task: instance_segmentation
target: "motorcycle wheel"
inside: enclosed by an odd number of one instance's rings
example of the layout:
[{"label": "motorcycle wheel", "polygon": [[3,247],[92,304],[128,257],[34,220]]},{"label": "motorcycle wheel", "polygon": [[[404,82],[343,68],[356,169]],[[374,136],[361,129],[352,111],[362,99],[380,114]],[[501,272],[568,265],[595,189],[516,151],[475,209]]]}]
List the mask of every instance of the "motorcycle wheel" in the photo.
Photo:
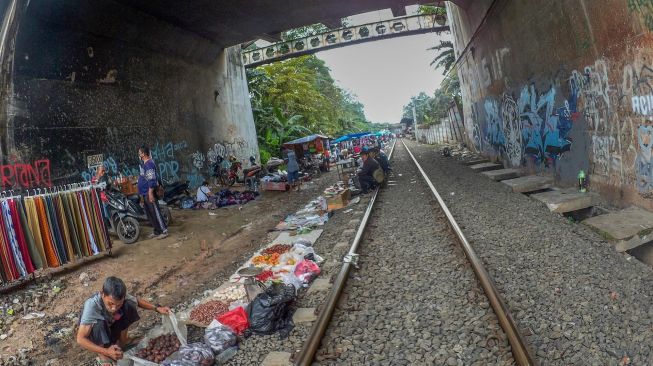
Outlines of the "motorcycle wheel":
[{"label": "motorcycle wheel", "polygon": [[233,186],[236,182],[236,177],[230,177],[228,178],[227,179],[227,183],[229,187]]},{"label": "motorcycle wheel", "polygon": [[173,219],[172,218],[171,210],[167,207],[165,207],[161,209],[161,213],[163,220],[167,228],[171,224]]},{"label": "motorcycle wheel", "polygon": [[117,234],[119,238],[123,243],[128,244],[132,244],[137,241],[140,233],[140,225],[136,219],[132,217],[126,217],[119,221],[116,228]]}]

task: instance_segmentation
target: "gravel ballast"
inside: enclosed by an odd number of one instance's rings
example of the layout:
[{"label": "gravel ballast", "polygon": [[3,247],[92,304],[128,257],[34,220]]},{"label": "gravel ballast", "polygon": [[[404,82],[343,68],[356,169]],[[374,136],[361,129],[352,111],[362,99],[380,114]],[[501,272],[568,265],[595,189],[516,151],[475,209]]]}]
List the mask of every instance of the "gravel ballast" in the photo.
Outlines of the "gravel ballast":
[{"label": "gravel ballast", "polygon": [[316,363],[331,365],[510,365],[514,363],[507,340],[461,249],[448,228],[445,218],[402,145],[398,142],[393,159],[394,175],[389,186],[381,191],[364,237],[359,247],[359,269],[352,271],[331,323],[316,357]]},{"label": "gravel ballast", "polygon": [[524,195],[510,192],[505,185],[495,182],[459,163],[456,159],[443,157],[431,146],[405,141],[427,173],[483,262],[521,328],[532,334],[526,337],[536,353],[537,360],[543,365],[653,365],[653,307],[651,302],[653,294],[653,271],[636,260],[617,253],[612,245],[584,225],[571,222],[563,216],[552,213],[542,204]]}]

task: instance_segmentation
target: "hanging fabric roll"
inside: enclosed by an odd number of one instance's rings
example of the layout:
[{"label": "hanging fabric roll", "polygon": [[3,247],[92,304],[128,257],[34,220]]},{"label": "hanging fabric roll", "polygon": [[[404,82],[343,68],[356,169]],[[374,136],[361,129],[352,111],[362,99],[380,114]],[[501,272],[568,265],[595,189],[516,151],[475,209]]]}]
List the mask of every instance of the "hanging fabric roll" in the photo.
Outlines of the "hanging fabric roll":
[{"label": "hanging fabric roll", "polygon": [[27,216],[27,212],[25,202],[18,198],[15,202],[17,206],[17,210],[19,217],[24,236],[28,247],[29,253],[35,269],[41,269],[46,266],[45,255],[42,248],[42,243],[40,249],[37,244],[31,227],[28,221]]}]

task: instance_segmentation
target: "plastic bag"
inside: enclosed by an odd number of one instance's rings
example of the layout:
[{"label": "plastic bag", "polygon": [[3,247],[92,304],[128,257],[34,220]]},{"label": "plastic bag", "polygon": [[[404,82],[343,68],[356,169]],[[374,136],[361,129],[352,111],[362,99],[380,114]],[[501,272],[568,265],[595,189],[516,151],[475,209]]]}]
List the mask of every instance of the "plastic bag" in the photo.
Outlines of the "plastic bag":
[{"label": "plastic bag", "polygon": [[281,255],[279,259],[280,266],[292,265],[293,266],[295,265],[303,259],[303,256],[299,254],[292,251],[291,251]]},{"label": "plastic bag", "polygon": [[198,366],[199,364],[190,361],[184,360],[166,360],[160,365],[163,366]]},{"label": "plastic bag", "polygon": [[249,303],[247,300],[248,299],[240,299],[235,301],[234,301],[229,304],[229,310],[232,310],[238,307],[241,307],[246,308]]},{"label": "plastic bag", "polygon": [[232,330],[232,329],[216,320],[213,320],[211,324],[206,329],[204,338],[205,342],[212,350],[216,355],[221,353],[233,346],[237,344],[237,339],[236,335]]},{"label": "plastic bag", "polygon": [[245,335],[258,334],[272,334],[280,330],[280,338],[286,338],[294,326],[292,319],[291,303],[295,300],[295,289],[293,285],[279,284],[275,283],[260,294],[253,300],[248,308],[247,314],[250,322],[250,327],[248,331]]},{"label": "plastic bag", "polygon": [[[186,338],[187,334],[186,325],[182,322],[178,322],[175,314],[171,312],[169,315],[162,315],[162,324],[151,331],[141,341],[138,346],[130,350],[124,354],[123,360],[132,360],[134,366],[159,366],[159,364],[134,356],[139,350],[147,346],[149,340],[164,334],[168,334],[174,332],[183,347],[187,342]],[[125,363],[119,363],[120,366]]]},{"label": "plastic bag", "polygon": [[201,366],[209,366],[213,365],[214,361],[214,356],[212,348],[206,344],[201,342],[190,344],[180,347],[179,351],[180,359],[185,361],[189,361],[194,363],[194,365]]},{"label": "plastic bag", "polygon": [[314,262],[310,260],[305,259],[296,265],[294,272],[295,275],[302,283],[307,284],[313,281],[313,279],[319,275],[321,271],[318,265]]},{"label": "plastic bag", "polygon": [[303,287],[304,287],[303,281],[299,280],[292,272],[290,273],[284,274],[281,278],[283,283],[287,285],[291,285],[297,290]]},{"label": "plastic bag", "polygon": [[313,244],[310,240],[303,238],[299,238],[293,242],[293,246],[296,245],[301,245],[305,247],[312,247],[313,245]]},{"label": "plastic bag", "polygon": [[292,249],[292,253],[296,253],[295,254],[300,256],[303,258],[307,255],[316,253],[312,247],[305,246],[301,244],[294,244]]},{"label": "plastic bag", "polygon": [[245,330],[249,328],[250,324],[248,320],[247,314],[243,307],[238,307],[223,314],[216,318],[221,324],[225,325],[235,332],[236,334],[241,335]]}]

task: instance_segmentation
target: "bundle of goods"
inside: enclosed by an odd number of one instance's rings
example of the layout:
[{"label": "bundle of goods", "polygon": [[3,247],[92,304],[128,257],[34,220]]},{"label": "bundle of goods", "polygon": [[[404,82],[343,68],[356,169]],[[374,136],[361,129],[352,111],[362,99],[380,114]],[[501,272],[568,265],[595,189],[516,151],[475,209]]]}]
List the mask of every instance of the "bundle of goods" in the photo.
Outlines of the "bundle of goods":
[{"label": "bundle of goods", "polygon": [[287,177],[287,173],[284,171],[279,171],[281,172],[272,173],[267,175],[262,178],[263,181],[268,182],[276,182],[274,183],[286,182],[288,181]]},{"label": "bundle of goods", "polygon": [[192,310],[189,317],[190,319],[189,323],[205,327],[209,325],[214,318],[230,310],[228,304],[218,300],[210,300],[199,305]]},{"label": "bundle of goods", "polygon": [[213,209],[217,208],[234,205],[241,205],[254,200],[259,194],[258,192],[244,191],[245,192],[232,191],[225,189],[222,190],[214,196],[209,197],[209,201],[201,203],[195,207],[198,208]]},{"label": "bundle of goods", "polygon": [[229,348],[237,344],[237,335],[232,329],[216,320],[214,320],[206,329],[204,339],[205,343],[210,346],[214,353],[219,354],[225,351]]},{"label": "bundle of goods", "polygon": [[165,335],[161,335],[149,341],[147,346],[136,353],[136,357],[158,363],[163,361],[178,350],[181,344],[175,334],[166,334]]}]

